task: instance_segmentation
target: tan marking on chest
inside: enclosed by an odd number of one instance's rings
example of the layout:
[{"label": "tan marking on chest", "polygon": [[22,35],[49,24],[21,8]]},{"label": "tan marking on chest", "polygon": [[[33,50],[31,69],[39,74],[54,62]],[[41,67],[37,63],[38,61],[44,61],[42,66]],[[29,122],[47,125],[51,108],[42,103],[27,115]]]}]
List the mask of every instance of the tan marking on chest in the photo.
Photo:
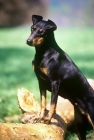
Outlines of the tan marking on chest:
[{"label": "tan marking on chest", "polygon": [[45,67],[41,68],[40,67],[40,71],[44,74],[47,75],[48,73],[47,72],[47,68]]}]

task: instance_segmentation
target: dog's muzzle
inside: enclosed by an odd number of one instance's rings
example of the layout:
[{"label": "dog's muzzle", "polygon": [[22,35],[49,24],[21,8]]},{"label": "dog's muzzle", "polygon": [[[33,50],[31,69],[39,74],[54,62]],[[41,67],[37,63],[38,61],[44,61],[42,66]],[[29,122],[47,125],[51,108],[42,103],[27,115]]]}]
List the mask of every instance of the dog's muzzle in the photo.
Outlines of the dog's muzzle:
[{"label": "dog's muzzle", "polygon": [[34,34],[31,34],[28,38],[26,42],[29,46],[32,46],[33,44],[33,40],[36,34],[37,33],[32,33]]},{"label": "dog's muzzle", "polygon": [[29,39],[26,41],[26,45],[27,43],[30,47],[32,45],[32,41],[29,40]]},{"label": "dog's muzzle", "polygon": [[31,46],[32,46],[32,41],[33,39],[30,35],[26,42],[26,44],[27,44]]}]

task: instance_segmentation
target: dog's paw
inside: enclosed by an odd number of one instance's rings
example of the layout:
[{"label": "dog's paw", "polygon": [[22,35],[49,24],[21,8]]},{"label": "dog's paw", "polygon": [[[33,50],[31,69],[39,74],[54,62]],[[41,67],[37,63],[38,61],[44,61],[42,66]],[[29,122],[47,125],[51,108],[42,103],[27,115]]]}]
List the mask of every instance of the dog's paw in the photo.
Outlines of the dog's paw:
[{"label": "dog's paw", "polygon": [[44,121],[45,124],[50,124],[50,119],[47,117],[45,117],[43,121]]},{"label": "dog's paw", "polygon": [[42,122],[44,118],[40,116],[40,117],[35,118],[33,121],[33,123],[42,123]]},{"label": "dog's paw", "polygon": [[47,117],[37,117],[39,118],[35,118],[33,122],[34,123],[42,123],[49,124],[50,123],[50,119]]}]

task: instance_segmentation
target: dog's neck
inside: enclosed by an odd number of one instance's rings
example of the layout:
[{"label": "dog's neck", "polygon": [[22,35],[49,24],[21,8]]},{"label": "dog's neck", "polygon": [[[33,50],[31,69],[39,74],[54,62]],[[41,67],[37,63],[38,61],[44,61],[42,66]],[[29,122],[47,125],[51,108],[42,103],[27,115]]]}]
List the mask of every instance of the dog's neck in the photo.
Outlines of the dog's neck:
[{"label": "dog's neck", "polygon": [[44,43],[40,46],[38,48],[36,45],[35,49],[37,54],[40,55],[38,54],[42,55],[46,52],[45,51],[49,49],[50,48],[52,48],[56,50],[56,51],[60,51],[61,50],[58,45],[56,41],[54,36],[54,32],[50,32],[45,39]]},{"label": "dog's neck", "polygon": [[48,45],[48,46],[52,48],[58,52],[61,52],[62,51],[60,47],[58,45],[55,39],[54,32],[52,32],[52,33],[48,35],[48,41],[47,39]]},{"label": "dog's neck", "polygon": [[60,49],[56,42],[54,35],[54,33],[52,32],[50,33],[49,33],[47,37],[45,39],[44,43],[39,47],[36,46],[35,48],[36,52],[35,57],[36,61],[40,62],[42,60],[43,56],[46,52],[48,50],[51,48],[52,48],[58,52],[61,52],[61,47]]}]

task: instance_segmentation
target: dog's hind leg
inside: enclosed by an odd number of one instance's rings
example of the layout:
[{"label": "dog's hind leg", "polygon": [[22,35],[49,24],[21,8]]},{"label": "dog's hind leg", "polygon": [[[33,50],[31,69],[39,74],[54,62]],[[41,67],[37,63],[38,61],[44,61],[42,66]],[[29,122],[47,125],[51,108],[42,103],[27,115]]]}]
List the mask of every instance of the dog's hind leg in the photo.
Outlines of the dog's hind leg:
[{"label": "dog's hind leg", "polygon": [[87,117],[89,121],[93,128],[94,131],[94,98],[92,98],[90,102],[87,103],[87,108],[88,110]]},{"label": "dog's hind leg", "polygon": [[86,129],[88,124],[88,120],[85,114],[81,114],[83,113],[79,110],[78,106],[75,105],[74,107],[75,119],[75,125],[77,133],[79,140],[86,140]]}]

